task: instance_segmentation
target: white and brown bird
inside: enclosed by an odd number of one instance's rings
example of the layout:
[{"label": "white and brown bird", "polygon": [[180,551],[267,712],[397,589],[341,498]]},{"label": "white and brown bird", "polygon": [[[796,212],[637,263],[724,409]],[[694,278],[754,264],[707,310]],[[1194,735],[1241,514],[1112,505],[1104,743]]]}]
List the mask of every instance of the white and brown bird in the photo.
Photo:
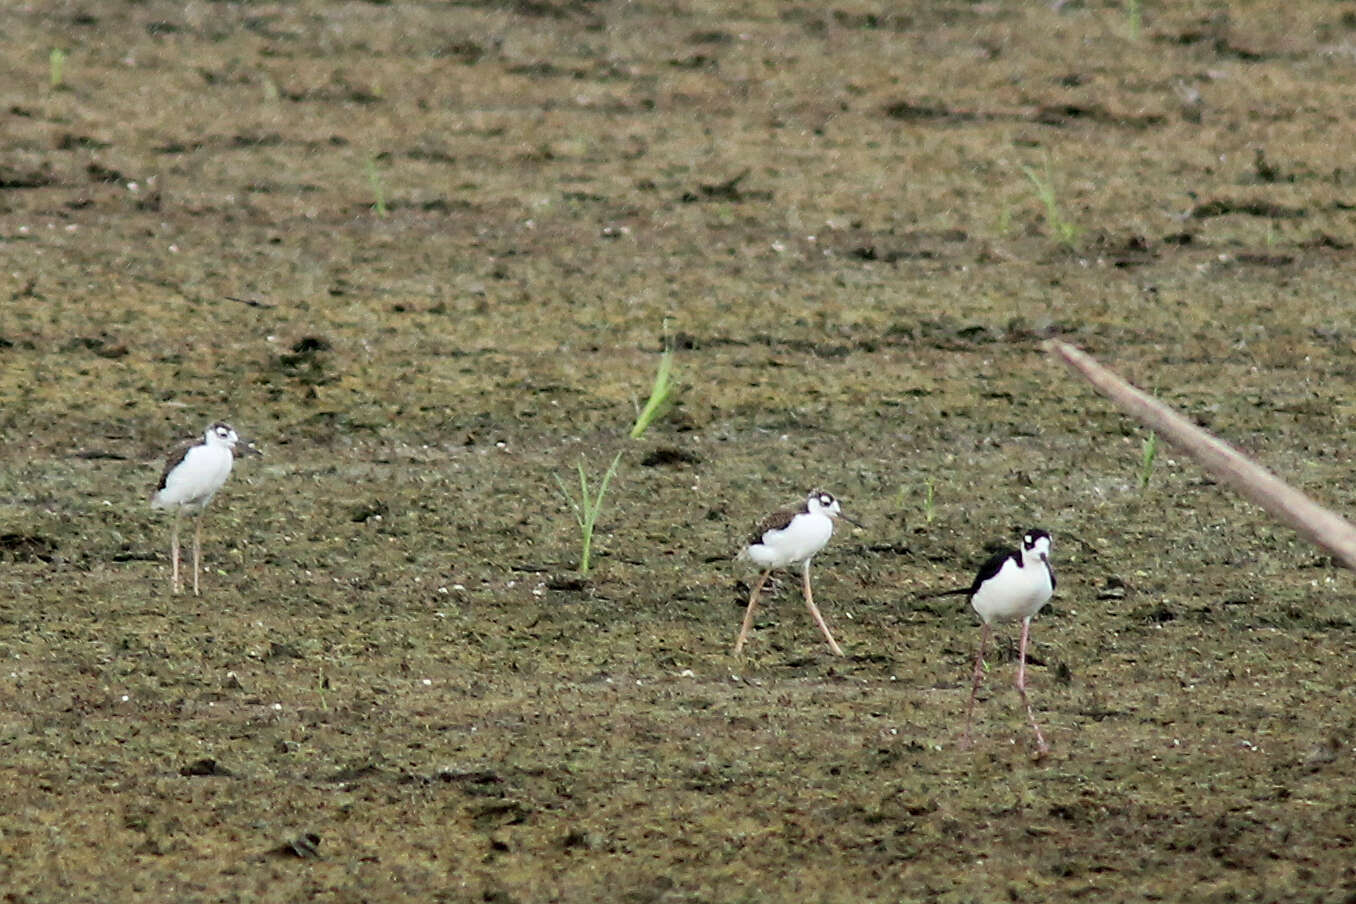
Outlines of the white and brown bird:
[{"label": "white and brown bird", "polygon": [[774,570],[798,564],[802,566],[804,599],[811,614],[835,655],[844,655],[831,633],[813,599],[810,578],[810,565],[812,557],[825,547],[833,533],[835,519],[841,517],[857,525],[853,520],[842,515],[840,503],[829,493],[817,489],[810,492],[806,500],[799,508],[783,510],[770,515],[757,526],[738,558],[747,559],[765,569],[751,591],[742,626],[732,653],[739,655],[750,631],[759,593]]},{"label": "white and brown bird", "polygon": [[201,440],[182,444],[169,456],[157,487],[151,498],[152,509],[175,509],[175,515],[171,534],[172,592],[177,593],[181,590],[180,571],[180,520],[185,512],[195,515],[195,528],[193,546],[193,589],[195,596],[200,594],[199,580],[201,556],[201,523],[203,511],[227,480],[237,454],[243,452],[263,455],[251,442],[240,438],[230,425],[218,421],[207,428]]},{"label": "white and brown bird", "polygon": [[972,718],[978,690],[983,676],[984,656],[993,624],[1022,620],[1016,685],[1036,738],[1038,750],[1043,755],[1049,749],[1034,715],[1033,709],[1026,692],[1025,667],[1031,620],[1052,596],[1056,586],[1056,580],[1049,561],[1052,539],[1047,530],[1031,529],[1024,534],[1020,548],[998,551],[982,565],[970,587],[935,595],[967,594],[972,606],[982,621],[981,640],[975,666],[961,747],[969,747]]}]

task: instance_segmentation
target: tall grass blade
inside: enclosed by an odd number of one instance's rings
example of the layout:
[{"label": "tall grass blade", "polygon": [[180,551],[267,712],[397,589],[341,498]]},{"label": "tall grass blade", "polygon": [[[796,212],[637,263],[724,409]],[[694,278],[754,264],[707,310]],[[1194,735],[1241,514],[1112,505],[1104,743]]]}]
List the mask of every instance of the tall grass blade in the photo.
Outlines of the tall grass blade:
[{"label": "tall grass blade", "polygon": [[643,435],[652,423],[666,412],[672,403],[673,387],[671,376],[673,354],[672,349],[666,349],[660,360],[648,399],[638,414],[630,433],[631,439],[638,439]]}]

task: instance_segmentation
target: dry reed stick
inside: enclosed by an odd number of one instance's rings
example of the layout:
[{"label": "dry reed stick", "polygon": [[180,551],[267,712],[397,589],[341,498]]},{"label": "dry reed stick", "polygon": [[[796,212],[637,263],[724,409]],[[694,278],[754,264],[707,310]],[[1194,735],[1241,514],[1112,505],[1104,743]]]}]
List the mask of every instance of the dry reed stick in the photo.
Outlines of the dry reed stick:
[{"label": "dry reed stick", "polygon": [[1334,556],[1349,568],[1356,571],[1356,527],[1336,513],[1324,507],[1209,433],[1191,423],[1171,408],[1132,386],[1083,352],[1064,342],[1049,339],[1044,347],[1083,376],[1100,392],[1197,461],[1206,470]]}]

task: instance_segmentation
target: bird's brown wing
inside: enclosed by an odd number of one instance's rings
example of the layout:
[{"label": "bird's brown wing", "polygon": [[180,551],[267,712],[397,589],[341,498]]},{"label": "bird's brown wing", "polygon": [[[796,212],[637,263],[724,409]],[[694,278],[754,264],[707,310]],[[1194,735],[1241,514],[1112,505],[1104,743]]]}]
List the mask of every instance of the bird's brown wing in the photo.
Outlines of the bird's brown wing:
[{"label": "bird's brown wing", "polygon": [[174,449],[168,457],[156,488],[153,495],[164,489],[169,475],[178,465],[182,463],[189,451],[197,444],[193,441],[186,441]]},{"label": "bird's brown wing", "polygon": [[755,545],[763,542],[764,537],[769,531],[785,529],[797,515],[806,512],[802,509],[787,509],[772,513],[762,520],[754,530],[748,540],[747,545]]}]

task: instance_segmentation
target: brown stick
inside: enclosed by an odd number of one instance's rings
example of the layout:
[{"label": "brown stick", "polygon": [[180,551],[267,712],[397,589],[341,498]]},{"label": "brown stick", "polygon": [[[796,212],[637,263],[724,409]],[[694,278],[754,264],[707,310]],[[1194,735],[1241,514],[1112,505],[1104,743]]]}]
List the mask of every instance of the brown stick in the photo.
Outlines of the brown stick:
[{"label": "brown stick", "polygon": [[1084,376],[1100,392],[1192,457],[1206,470],[1340,560],[1350,569],[1356,570],[1356,527],[1336,513],[1322,506],[1212,435],[1192,424],[1168,406],[1137,389],[1081,351],[1062,341],[1048,340],[1045,348]]}]

